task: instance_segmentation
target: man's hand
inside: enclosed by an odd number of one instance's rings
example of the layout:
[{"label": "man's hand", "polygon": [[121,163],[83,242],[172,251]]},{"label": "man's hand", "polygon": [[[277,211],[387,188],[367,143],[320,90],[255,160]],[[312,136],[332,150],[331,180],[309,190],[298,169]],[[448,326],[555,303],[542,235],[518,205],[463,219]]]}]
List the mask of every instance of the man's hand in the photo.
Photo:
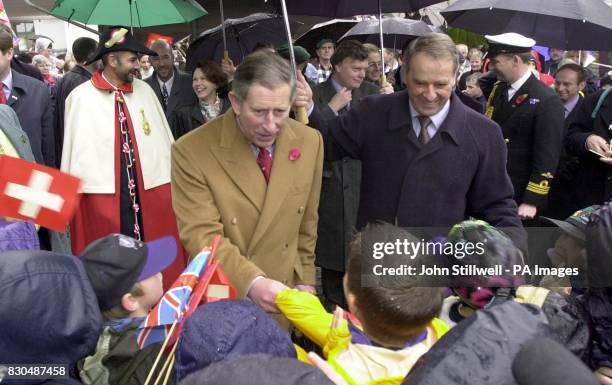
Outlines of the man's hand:
[{"label": "man's hand", "polygon": [[593,134],[587,137],[586,143],[587,149],[595,152],[603,156],[608,156],[605,154],[610,154],[610,145],[605,139],[598,135]]},{"label": "man's hand", "polygon": [[280,282],[266,278],[259,278],[251,286],[247,296],[267,313],[278,313],[280,312],[275,303],[275,300],[279,292],[289,288]]},{"label": "man's hand", "polygon": [[379,91],[381,95],[382,94],[390,94],[394,92],[394,88],[393,87],[390,83],[386,82],[380,87]]},{"label": "man's hand", "polygon": [[348,104],[352,99],[352,92],[347,87],[343,87],[331,100],[328,104],[331,109],[336,113],[343,108],[348,105]]},{"label": "man's hand", "polygon": [[236,69],[231,59],[227,59],[223,58],[221,62],[221,68],[223,72],[227,75],[230,80],[233,79]]},{"label": "man's hand", "polygon": [[301,291],[310,293],[314,295],[316,295],[316,291],[314,286],[306,285],[295,285],[295,289],[296,289],[299,291]]},{"label": "man's hand", "polygon": [[312,364],[320,370],[336,385],[348,385],[348,384],[341,375],[336,372],[329,364],[314,352],[308,353],[308,357]]},{"label": "man's hand", "polygon": [[308,83],[301,72],[297,73],[296,91],[295,100],[292,106],[292,110],[296,111],[298,108],[303,107],[308,111],[312,107],[313,103],[312,96],[312,91]]},{"label": "man's hand", "polygon": [[[595,375],[597,379],[601,385],[612,385],[612,369],[607,367],[601,367],[595,371]],[[309,355],[309,360],[310,358],[310,353]]]},{"label": "man's hand", "polygon": [[522,203],[518,208],[518,214],[520,218],[524,220],[527,219],[533,219],[535,216],[537,212],[537,208],[534,206],[524,203]]}]

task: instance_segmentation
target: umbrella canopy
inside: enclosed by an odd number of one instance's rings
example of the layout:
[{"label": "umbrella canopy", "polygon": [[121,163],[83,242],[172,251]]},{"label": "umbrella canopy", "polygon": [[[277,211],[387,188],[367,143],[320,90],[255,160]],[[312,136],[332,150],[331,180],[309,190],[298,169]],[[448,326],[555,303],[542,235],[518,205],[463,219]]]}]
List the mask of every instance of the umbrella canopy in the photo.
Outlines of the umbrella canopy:
[{"label": "umbrella canopy", "polygon": [[[417,37],[429,32],[439,32],[438,28],[429,25],[422,21],[408,19],[395,17],[382,19],[383,38],[384,46],[387,47],[400,48],[407,42]],[[348,39],[355,39],[365,43],[380,44],[379,31],[379,20],[373,19],[361,21],[342,36],[341,40]]]},{"label": "umbrella canopy", "polygon": [[450,26],[456,27],[483,34],[499,34],[507,32],[516,32],[535,39],[538,44],[546,46],[564,49],[579,49],[612,50],[612,8],[601,0],[458,0],[441,12]]},{"label": "umbrella canopy", "polygon": [[[268,42],[278,46],[288,42],[283,19],[280,15],[261,13],[256,13],[243,18],[235,19],[228,19],[224,22],[229,56],[237,66],[253,49],[258,42]],[[218,62],[224,57],[223,46],[222,25],[202,32],[195,41],[191,44],[187,53],[186,69],[191,71],[200,60],[212,60]],[[292,21],[292,28],[298,27],[298,23]]]},{"label": "umbrella canopy", "polygon": [[[289,14],[318,16],[334,18],[343,18],[358,15],[379,14],[378,0],[316,0],[302,1],[292,0],[287,3],[287,10]],[[383,13],[404,12],[410,13],[430,5],[435,4],[440,2],[440,0],[381,0],[381,7],[380,11]]]},{"label": "umbrella canopy", "polygon": [[143,27],[182,23],[188,23],[209,13],[194,0],[57,0],[55,4],[50,11],[52,15],[86,24],[99,25],[119,25],[135,27]]},{"label": "umbrella canopy", "polygon": [[295,44],[303,47],[309,51],[314,57],[317,42],[323,38],[329,38],[335,42],[339,41],[342,36],[350,29],[357,24],[357,20],[343,19],[334,19],[314,25],[310,30],[300,36],[295,40]]}]

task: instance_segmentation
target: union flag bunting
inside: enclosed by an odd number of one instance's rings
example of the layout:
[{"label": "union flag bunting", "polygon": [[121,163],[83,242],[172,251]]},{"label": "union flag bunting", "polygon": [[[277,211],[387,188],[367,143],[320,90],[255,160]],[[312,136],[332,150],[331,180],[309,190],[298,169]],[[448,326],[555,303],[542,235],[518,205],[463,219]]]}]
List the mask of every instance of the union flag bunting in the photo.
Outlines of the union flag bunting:
[{"label": "union flag bunting", "polygon": [[80,179],[76,177],[62,172],[56,169],[5,155],[0,155],[0,217],[7,217],[33,221],[41,226],[63,232],[71,219],[78,204],[79,198]]}]

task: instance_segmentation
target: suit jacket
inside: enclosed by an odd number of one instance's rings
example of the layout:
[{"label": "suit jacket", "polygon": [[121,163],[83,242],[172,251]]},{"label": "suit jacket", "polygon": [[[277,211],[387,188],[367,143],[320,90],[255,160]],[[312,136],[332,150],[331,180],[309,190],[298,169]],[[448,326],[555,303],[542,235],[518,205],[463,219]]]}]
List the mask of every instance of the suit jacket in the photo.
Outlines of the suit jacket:
[{"label": "suit jacket", "polygon": [[16,112],[23,130],[27,133],[36,162],[50,166],[55,168],[54,133],[54,121],[53,113],[54,107],[46,85],[42,82],[12,70],[13,87],[7,103]]},{"label": "suit jacket", "polygon": [[493,99],[494,110],[492,119],[500,125],[507,145],[508,153],[507,169],[514,188],[514,197],[518,204],[525,203],[538,207],[540,212],[546,205],[551,184],[559,162],[563,133],[564,108],[558,96],[553,89],[547,87],[532,74],[529,78],[513,96],[511,100],[507,101],[506,84],[502,83],[496,89]]},{"label": "suit jacket", "polygon": [[92,75],[84,66],[77,64],[59,80],[55,87],[55,133],[54,138],[56,167],[60,168],[61,162],[62,150],[63,146],[64,128],[65,101],[71,91],[79,85],[91,79]]},{"label": "suit jacket", "polygon": [[[182,136],[194,129],[206,123],[207,122],[202,113],[199,103],[180,107],[173,112],[167,119],[175,140],[179,139]],[[229,99],[220,96],[221,102],[222,103],[220,115],[226,112],[231,105]]]},{"label": "suit jacket", "polygon": [[517,206],[513,199],[513,189],[506,171],[506,149],[499,125],[463,105],[456,95],[451,96],[449,113],[444,122],[426,146],[421,145],[412,127],[408,91],[402,91],[387,95],[375,95],[364,98],[360,106],[331,121],[322,120],[315,109],[310,117],[311,125],[321,131],[324,138],[326,159],[333,160],[348,156],[362,161],[362,179],[357,227],[361,228],[368,223],[380,220],[402,226],[422,227],[429,226],[450,226],[471,216],[482,219],[505,230],[521,248],[526,249],[526,235],[517,214]]},{"label": "suit jacket", "polygon": [[174,72],[174,79],[168,100],[168,105],[164,106],[157,74],[154,71],[153,75],[143,80],[149,84],[153,89],[160,103],[164,108],[166,117],[169,118],[174,110],[182,106],[197,104],[197,97],[194,92],[192,86],[192,76],[188,73],[175,69]]},{"label": "suit jacket", "polygon": [[[318,237],[316,251],[316,261],[318,266],[337,271],[345,271],[345,262],[349,252],[349,245],[355,228],[359,203],[359,196],[361,177],[361,161],[346,157],[339,161],[324,161],[319,212]],[[326,120],[335,119],[336,115],[328,104],[337,92],[330,77],[324,82],[319,84],[313,88],[313,100],[316,108]],[[379,88],[374,84],[364,80],[359,88],[352,90],[351,108],[358,107],[362,98],[368,95],[379,93]],[[339,114],[346,114],[347,108],[340,110]]]},{"label": "suit jacket", "polygon": [[[232,109],[222,116],[192,131],[177,141],[172,148],[172,197],[181,239],[190,256],[194,256],[205,246],[211,245],[214,236],[218,234],[224,236],[216,255],[223,269],[241,296],[245,296],[249,285],[255,277],[263,275],[289,285],[302,284],[315,285],[314,257],[323,156],[323,141],[317,131],[290,119],[276,139],[271,177],[267,185],[251,147],[237,125]],[[289,152],[295,148],[301,153],[297,160],[289,160]]]},{"label": "suit jacket", "polygon": [[575,182],[576,189],[575,196],[575,204],[580,208],[595,204],[600,204],[612,198],[612,167],[600,161],[598,156],[588,151],[585,145],[587,137],[593,134],[598,135],[609,142],[612,138],[609,128],[612,123],[612,93],[607,94],[597,115],[593,119],[592,114],[598,102],[606,90],[601,90],[596,93],[585,98],[578,111],[576,119],[571,125],[565,141],[565,146],[568,153],[579,157],[581,166],[577,171]]}]

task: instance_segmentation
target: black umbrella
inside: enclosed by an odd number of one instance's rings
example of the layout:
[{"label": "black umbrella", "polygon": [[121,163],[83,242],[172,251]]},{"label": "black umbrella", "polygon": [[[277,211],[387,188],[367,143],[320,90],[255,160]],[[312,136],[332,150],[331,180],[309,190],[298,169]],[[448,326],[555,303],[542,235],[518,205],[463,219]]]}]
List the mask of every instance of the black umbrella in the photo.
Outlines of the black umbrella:
[{"label": "black umbrella", "polygon": [[[261,13],[257,13],[238,19],[228,19],[224,22],[227,48],[230,58],[235,64],[239,64],[253,49],[258,42],[268,42],[278,46],[287,43],[283,17],[278,15]],[[201,33],[195,41],[191,44],[187,53],[186,69],[191,71],[200,60],[212,60],[218,62],[224,57],[223,31],[221,25]],[[299,23],[293,22],[293,26],[297,27]]]},{"label": "black umbrella", "polygon": [[612,50],[612,8],[600,0],[458,0],[441,12],[449,25],[482,34],[498,34],[508,32],[516,32],[532,38],[540,45],[564,49]]},{"label": "black umbrella", "polygon": [[[379,4],[377,0],[314,0],[304,1],[292,0],[287,3],[287,9],[289,14],[293,14],[319,16],[333,18],[341,18],[350,17],[356,15],[367,15],[379,13]],[[442,2],[439,0],[381,0],[381,4],[380,12],[385,13],[400,12],[404,12],[408,13],[417,11],[427,6]]]},{"label": "black umbrella", "polygon": [[[439,29],[421,21],[396,17],[382,19],[383,38],[384,46],[387,47],[400,48],[407,42],[417,37],[429,32],[439,32]],[[379,31],[379,21],[375,19],[361,21],[344,34],[341,39],[355,39],[365,43],[380,44]]]},{"label": "black umbrella", "polygon": [[334,19],[314,25],[311,29],[296,39],[295,44],[303,47],[312,54],[314,54],[316,50],[316,44],[323,38],[329,38],[335,42],[336,42],[350,29],[358,23],[356,20],[342,19]]},{"label": "black umbrella", "polygon": [[[356,15],[379,14],[379,21],[382,17],[382,13],[403,12],[413,12],[429,5],[435,4],[440,2],[440,0],[307,0],[293,0],[287,5],[285,14],[296,14],[336,18],[347,17]],[[383,39],[382,24],[379,24],[379,44],[383,46]],[[381,49],[381,64],[384,69],[384,56]],[[385,83],[384,75],[380,82]],[[285,0],[281,0],[282,5],[285,6]]]}]

